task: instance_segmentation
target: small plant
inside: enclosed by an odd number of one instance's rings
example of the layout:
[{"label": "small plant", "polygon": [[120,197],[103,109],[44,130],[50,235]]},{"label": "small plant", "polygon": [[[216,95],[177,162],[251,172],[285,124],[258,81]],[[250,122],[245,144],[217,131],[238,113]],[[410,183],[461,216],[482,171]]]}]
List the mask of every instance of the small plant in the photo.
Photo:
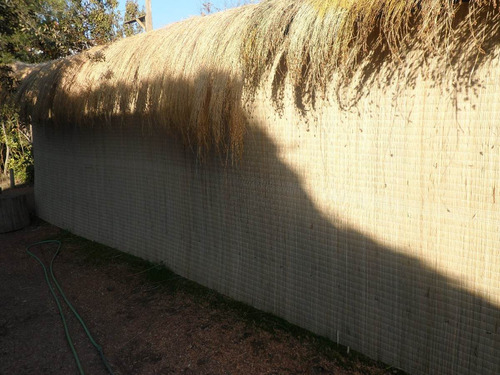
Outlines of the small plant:
[{"label": "small plant", "polygon": [[32,147],[32,136],[31,127],[20,120],[19,115],[15,107],[8,104],[3,104],[0,108],[0,123],[1,127],[0,142],[0,166],[2,174],[7,175],[12,168],[16,177],[16,183],[27,184],[32,184],[34,181],[34,163]]}]

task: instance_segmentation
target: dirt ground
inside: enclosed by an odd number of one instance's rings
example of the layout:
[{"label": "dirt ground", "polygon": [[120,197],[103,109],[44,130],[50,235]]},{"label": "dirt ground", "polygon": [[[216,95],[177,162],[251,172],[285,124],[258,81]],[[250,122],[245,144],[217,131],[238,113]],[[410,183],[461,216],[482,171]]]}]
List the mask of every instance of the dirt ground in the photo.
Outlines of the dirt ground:
[{"label": "dirt ground", "polygon": [[[46,223],[38,222],[23,230],[0,235],[0,374],[77,374],[78,370],[66,339],[57,307],[46,284],[41,266],[25,252],[26,245],[46,239],[61,239],[62,249],[54,264],[54,273],[69,299],[83,318],[95,339],[102,347],[114,374],[302,374],[403,374],[396,370],[368,360],[352,352],[346,356],[346,349],[328,341],[317,337],[274,317],[233,301],[186,280],[160,267],[72,235]],[[106,370],[99,356],[69,309],[65,308],[70,333],[86,374],[107,374]],[[44,245],[31,249],[48,265],[55,249],[55,245]]]}]

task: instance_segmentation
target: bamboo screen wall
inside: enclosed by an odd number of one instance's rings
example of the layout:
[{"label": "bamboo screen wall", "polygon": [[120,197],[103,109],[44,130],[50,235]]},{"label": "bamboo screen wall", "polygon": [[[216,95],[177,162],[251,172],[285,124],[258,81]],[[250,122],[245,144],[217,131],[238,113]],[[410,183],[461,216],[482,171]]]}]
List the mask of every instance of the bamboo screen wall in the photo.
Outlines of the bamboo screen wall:
[{"label": "bamboo screen wall", "polygon": [[433,79],[419,76],[409,85],[383,77],[364,84],[364,94],[354,100],[347,92],[340,96],[347,106],[340,108],[336,100],[315,103],[317,108],[301,118],[287,102],[279,111],[272,106],[264,88],[257,101],[245,108],[250,119],[243,158],[238,165],[225,165],[216,156],[201,163],[190,152],[158,131],[146,132],[126,126],[82,128],[35,127],[37,209],[41,218],[80,235],[154,261],[162,261],[175,272],[318,333],[413,374],[500,374],[500,60],[496,58],[482,66],[476,80],[460,87],[435,84]]}]

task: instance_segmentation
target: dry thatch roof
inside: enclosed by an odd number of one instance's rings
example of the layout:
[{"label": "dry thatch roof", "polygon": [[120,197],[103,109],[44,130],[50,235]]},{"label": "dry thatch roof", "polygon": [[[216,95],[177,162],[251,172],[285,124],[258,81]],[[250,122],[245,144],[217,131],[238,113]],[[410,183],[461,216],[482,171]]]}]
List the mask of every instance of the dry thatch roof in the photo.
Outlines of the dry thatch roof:
[{"label": "dry thatch roof", "polygon": [[49,120],[57,124],[72,124],[83,125],[115,122],[134,123],[144,127],[152,125],[164,127],[175,134],[179,134],[187,144],[197,147],[200,153],[211,148],[221,151],[233,151],[237,153],[243,136],[244,120],[240,104],[242,89],[241,71],[239,60],[240,39],[232,37],[241,33],[241,24],[234,19],[242,17],[242,10],[234,10],[207,17],[198,17],[152,32],[125,39],[109,45],[94,48],[78,55],[36,66],[31,74],[22,82],[19,93],[23,112],[29,115],[34,123],[43,123]]},{"label": "dry thatch roof", "polygon": [[[36,123],[50,122],[83,125],[105,122],[137,123],[143,126],[160,126],[179,136],[200,154],[212,149],[237,155],[241,153],[245,122],[242,106],[243,97],[250,98],[263,81],[272,78],[278,86],[290,81],[301,97],[307,97],[313,90],[325,90],[335,73],[346,80],[354,70],[359,60],[374,50],[387,54],[394,61],[403,58],[409,50],[418,48],[425,53],[465,54],[476,55],[483,53],[481,47],[489,28],[499,24],[499,0],[472,0],[464,5],[462,1],[442,0],[267,0],[255,5],[250,5],[204,17],[191,18],[156,31],[126,39],[107,46],[97,47],[78,55],[29,68],[33,71],[22,81],[18,96],[23,112]],[[452,48],[465,38],[469,41],[467,49]]]}]

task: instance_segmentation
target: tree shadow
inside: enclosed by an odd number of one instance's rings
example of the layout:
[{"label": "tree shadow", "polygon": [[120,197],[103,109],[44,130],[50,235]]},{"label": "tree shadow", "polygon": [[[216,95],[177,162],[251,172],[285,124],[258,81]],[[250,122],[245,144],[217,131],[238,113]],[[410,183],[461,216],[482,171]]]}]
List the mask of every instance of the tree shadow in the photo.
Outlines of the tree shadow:
[{"label": "tree shadow", "polygon": [[[377,359],[416,374],[500,374],[500,307],[461,286],[461,282],[427,266],[424,260],[404,254],[404,250],[385,245],[321,211],[304,188],[304,181],[280,159],[278,147],[264,129],[266,125],[251,119],[244,133],[245,152],[238,164],[227,163],[227,155],[210,147],[200,162],[195,128],[187,134],[179,117],[171,116],[177,109],[156,101],[166,87],[188,95],[181,112],[189,118],[194,111],[204,119],[203,124],[219,121],[209,109],[213,90],[205,89],[206,95],[196,99],[197,82],[161,77],[161,81],[141,82],[141,87],[156,89],[158,95],[136,101],[134,112],[123,110],[120,115],[92,112],[82,116],[81,108],[99,108],[100,98],[116,94],[116,105],[127,107],[126,98],[137,94],[138,87],[128,82],[110,84],[105,78],[97,88],[67,94],[62,103],[57,83],[71,65],[63,62],[46,71],[42,68],[35,71],[39,78],[45,73],[52,85],[33,94],[40,109],[34,119],[44,124],[35,127],[36,176],[35,187],[37,210],[41,218],[85,237],[154,261],[162,261],[175,272],[236,299],[245,302]],[[205,72],[198,77],[205,83],[230,80],[221,72]],[[219,125],[227,138],[233,124],[224,118]],[[24,111],[30,113],[29,87],[25,89]],[[239,103],[236,108],[230,113],[244,113]],[[66,116],[68,107],[79,117]]]},{"label": "tree shadow", "polygon": [[126,126],[116,128],[55,127],[48,125],[36,128],[36,193],[38,212],[42,218],[80,235],[154,261],[161,261],[178,273],[234,298],[284,318],[293,323],[330,338],[372,357],[416,374],[450,374],[467,373],[496,374],[500,368],[500,308],[460,286],[460,280],[454,280],[426,266],[423,260],[405,255],[401,249],[387,247],[360,232],[321,213],[303,187],[303,181],[279,159],[276,144],[256,126],[248,127],[244,157],[237,166],[227,165],[215,156],[202,162],[191,151],[157,129],[144,130]]}]

